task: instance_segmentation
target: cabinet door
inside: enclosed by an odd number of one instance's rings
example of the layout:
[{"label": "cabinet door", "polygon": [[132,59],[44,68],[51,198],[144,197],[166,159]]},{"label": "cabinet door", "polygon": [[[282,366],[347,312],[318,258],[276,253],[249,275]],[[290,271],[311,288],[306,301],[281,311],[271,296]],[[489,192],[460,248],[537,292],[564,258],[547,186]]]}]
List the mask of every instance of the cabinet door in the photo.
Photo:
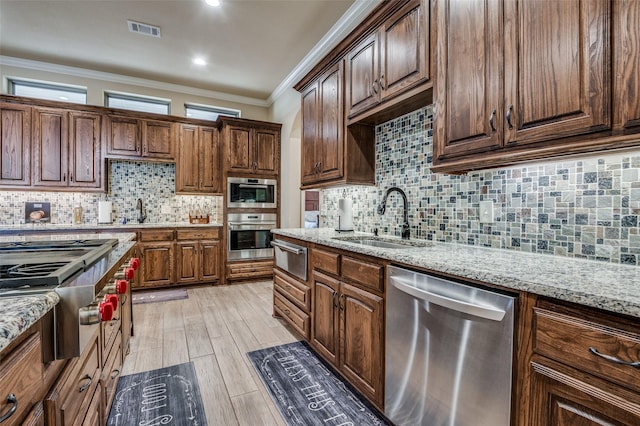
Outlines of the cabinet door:
[{"label": "cabinet door", "polygon": [[176,244],[177,270],[177,283],[186,284],[198,282],[200,263],[199,243],[196,241],[189,241],[187,242],[180,242]]},{"label": "cabinet door", "polygon": [[69,114],[66,110],[51,108],[34,108],[33,143],[34,186],[53,187],[67,187],[70,179],[68,174],[69,146]]},{"label": "cabinet door", "polygon": [[180,127],[179,138],[178,161],[176,167],[176,193],[184,192],[189,193],[197,192],[199,188],[199,176],[198,174],[200,154],[198,148],[198,127],[190,125],[182,124]]},{"label": "cabinet door", "polygon": [[348,76],[347,95],[347,108],[349,117],[350,117],[378,103],[380,99],[379,74],[378,41],[378,35],[375,33],[365,39],[348,53],[347,58],[347,72]]},{"label": "cabinet door", "polygon": [[141,142],[142,134],[140,121],[134,118],[119,116],[109,116],[107,120],[107,154],[121,156],[140,156],[142,152]]},{"label": "cabinet door", "polygon": [[302,161],[301,180],[302,184],[307,184],[315,182],[317,178],[317,167],[319,154],[316,153],[316,148],[319,144],[318,139],[318,130],[321,118],[320,110],[318,106],[318,82],[305,90],[302,94],[302,138],[301,142],[302,148]]},{"label": "cabinet door", "polygon": [[428,1],[427,7],[423,7],[420,0],[413,0],[396,13],[382,25],[380,46],[381,50],[381,69],[380,82],[382,99],[392,96],[429,77],[429,29],[428,25],[429,19]]},{"label": "cabinet door", "polygon": [[31,181],[30,173],[31,169],[31,107],[6,103],[0,103],[0,185],[15,185],[26,186],[30,185]]},{"label": "cabinet door", "polygon": [[610,2],[596,0],[532,1],[520,0],[513,2],[505,2],[505,103],[502,117],[506,117],[505,128],[505,143],[518,145],[549,140],[610,129],[612,124],[611,91]]},{"label": "cabinet door", "polygon": [[313,289],[314,293],[313,302],[313,315],[311,337],[311,344],[317,352],[324,356],[327,360],[335,365],[338,363],[338,339],[339,327],[338,294],[340,285],[338,281],[321,273],[313,271]]},{"label": "cabinet door", "polygon": [[202,281],[213,281],[219,279],[220,271],[220,242],[213,240],[202,240],[200,243],[201,258],[200,277]]},{"label": "cabinet door", "polygon": [[144,120],[142,128],[143,144],[142,155],[145,157],[170,160],[174,160],[174,130],[173,123],[160,121],[148,120]]},{"label": "cabinet door", "polygon": [[78,112],[70,112],[70,119],[69,150],[69,186],[83,188],[100,188],[102,185],[101,136],[101,116],[97,114]]},{"label": "cabinet door", "polygon": [[382,298],[347,284],[341,283],[340,306],[340,345],[339,368],[343,374],[365,394],[382,406],[383,402],[384,348],[383,342],[384,302]]},{"label": "cabinet door", "polygon": [[217,129],[208,127],[201,127],[199,130],[199,153],[195,155],[200,158],[199,165],[199,185],[201,192],[212,194],[222,192],[220,165],[220,156],[219,137]]},{"label": "cabinet door", "polygon": [[279,173],[278,167],[279,145],[280,132],[266,129],[254,129],[254,146],[252,155],[253,159],[253,169],[255,173],[268,174],[273,175]]},{"label": "cabinet door", "polygon": [[531,409],[531,423],[536,426],[617,425],[633,426],[640,424],[640,399],[638,395],[581,372],[551,361],[538,358],[536,362],[532,362],[531,387],[532,394]]},{"label": "cabinet door", "polygon": [[435,83],[434,160],[482,151],[501,146],[504,115],[502,109],[503,96],[502,81],[503,64],[502,45],[502,1],[492,0],[449,1],[440,0],[436,2],[436,18],[437,44],[435,57],[438,62],[436,67],[437,77]]},{"label": "cabinet door", "polygon": [[144,244],[141,249],[142,256],[141,260],[140,287],[147,287],[169,285],[173,283],[174,257],[173,243],[152,243],[150,244]]},{"label": "cabinet door", "polygon": [[319,80],[319,110],[320,118],[318,130],[319,134],[316,151],[319,155],[318,180],[325,180],[336,179],[343,176],[344,142],[343,86],[343,76],[342,61],[328,70]]},{"label": "cabinet door", "polygon": [[229,168],[236,171],[252,172],[251,139],[251,129],[247,128],[228,126],[228,149],[229,155],[228,159],[229,163]]},{"label": "cabinet door", "polygon": [[640,102],[638,102],[638,92],[640,92],[640,56],[638,52],[640,48],[640,2],[633,0],[619,0],[612,3],[614,9],[613,14],[614,18],[613,35],[615,49],[614,54],[614,100],[615,126],[626,132],[632,131],[636,132],[640,131]]}]

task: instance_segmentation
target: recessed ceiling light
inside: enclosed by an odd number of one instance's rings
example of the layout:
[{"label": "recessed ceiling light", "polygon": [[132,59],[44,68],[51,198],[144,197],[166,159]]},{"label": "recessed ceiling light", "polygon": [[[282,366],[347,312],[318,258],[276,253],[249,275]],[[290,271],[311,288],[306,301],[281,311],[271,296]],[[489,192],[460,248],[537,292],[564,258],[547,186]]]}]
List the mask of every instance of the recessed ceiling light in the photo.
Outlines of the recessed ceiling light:
[{"label": "recessed ceiling light", "polygon": [[193,58],[193,63],[196,65],[203,66],[207,64],[205,60],[201,57],[197,57]]},{"label": "recessed ceiling light", "polygon": [[221,5],[221,4],[220,0],[204,0],[204,2],[208,5],[213,7],[217,7]]}]

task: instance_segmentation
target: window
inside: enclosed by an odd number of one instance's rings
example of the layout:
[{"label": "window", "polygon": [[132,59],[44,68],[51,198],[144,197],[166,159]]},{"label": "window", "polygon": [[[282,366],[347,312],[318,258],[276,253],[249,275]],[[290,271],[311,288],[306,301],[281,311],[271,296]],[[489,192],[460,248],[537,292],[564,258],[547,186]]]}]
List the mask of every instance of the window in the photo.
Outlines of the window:
[{"label": "window", "polygon": [[157,98],[131,94],[112,92],[105,92],[105,106],[112,108],[117,108],[143,112],[162,114],[168,115],[170,112],[170,107],[171,101],[167,99]]},{"label": "window", "polygon": [[43,99],[85,104],[87,100],[87,91],[86,87],[75,86],[41,81],[37,81],[16,79],[8,79],[8,92],[13,95],[20,96]]},{"label": "window", "polygon": [[227,108],[212,106],[196,104],[185,104],[185,116],[189,118],[197,119],[210,120],[215,121],[219,116],[240,117],[241,110],[231,109]]}]

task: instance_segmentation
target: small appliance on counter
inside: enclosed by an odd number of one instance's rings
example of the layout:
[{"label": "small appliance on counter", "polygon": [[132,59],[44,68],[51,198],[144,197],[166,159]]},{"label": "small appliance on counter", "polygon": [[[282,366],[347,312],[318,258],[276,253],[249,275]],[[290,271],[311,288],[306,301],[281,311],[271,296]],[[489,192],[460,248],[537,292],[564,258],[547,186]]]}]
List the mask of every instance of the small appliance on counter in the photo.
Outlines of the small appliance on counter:
[{"label": "small appliance on counter", "polygon": [[351,199],[342,198],[338,200],[338,225],[335,231],[342,232],[348,232],[353,231],[353,214],[352,210],[353,206]]},{"label": "small appliance on counter", "polygon": [[112,201],[98,201],[98,224],[112,224]]}]

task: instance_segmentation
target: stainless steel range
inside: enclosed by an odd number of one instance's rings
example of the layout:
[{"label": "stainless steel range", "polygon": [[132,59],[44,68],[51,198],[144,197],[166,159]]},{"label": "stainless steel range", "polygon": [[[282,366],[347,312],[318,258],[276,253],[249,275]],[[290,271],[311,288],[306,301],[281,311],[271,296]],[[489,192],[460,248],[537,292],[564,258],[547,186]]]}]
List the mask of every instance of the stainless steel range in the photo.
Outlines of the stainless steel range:
[{"label": "stainless steel range", "polygon": [[65,359],[79,356],[102,321],[110,321],[123,302],[119,295],[124,295],[138,265],[140,260],[131,258],[132,244],[118,245],[118,239],[83,239],[81,240],[35,241],[0,243],[0,297],[15,297],[55,291],[61,299],[54,311],[53,349],[51,354],[44,354],[46,358]]}]

